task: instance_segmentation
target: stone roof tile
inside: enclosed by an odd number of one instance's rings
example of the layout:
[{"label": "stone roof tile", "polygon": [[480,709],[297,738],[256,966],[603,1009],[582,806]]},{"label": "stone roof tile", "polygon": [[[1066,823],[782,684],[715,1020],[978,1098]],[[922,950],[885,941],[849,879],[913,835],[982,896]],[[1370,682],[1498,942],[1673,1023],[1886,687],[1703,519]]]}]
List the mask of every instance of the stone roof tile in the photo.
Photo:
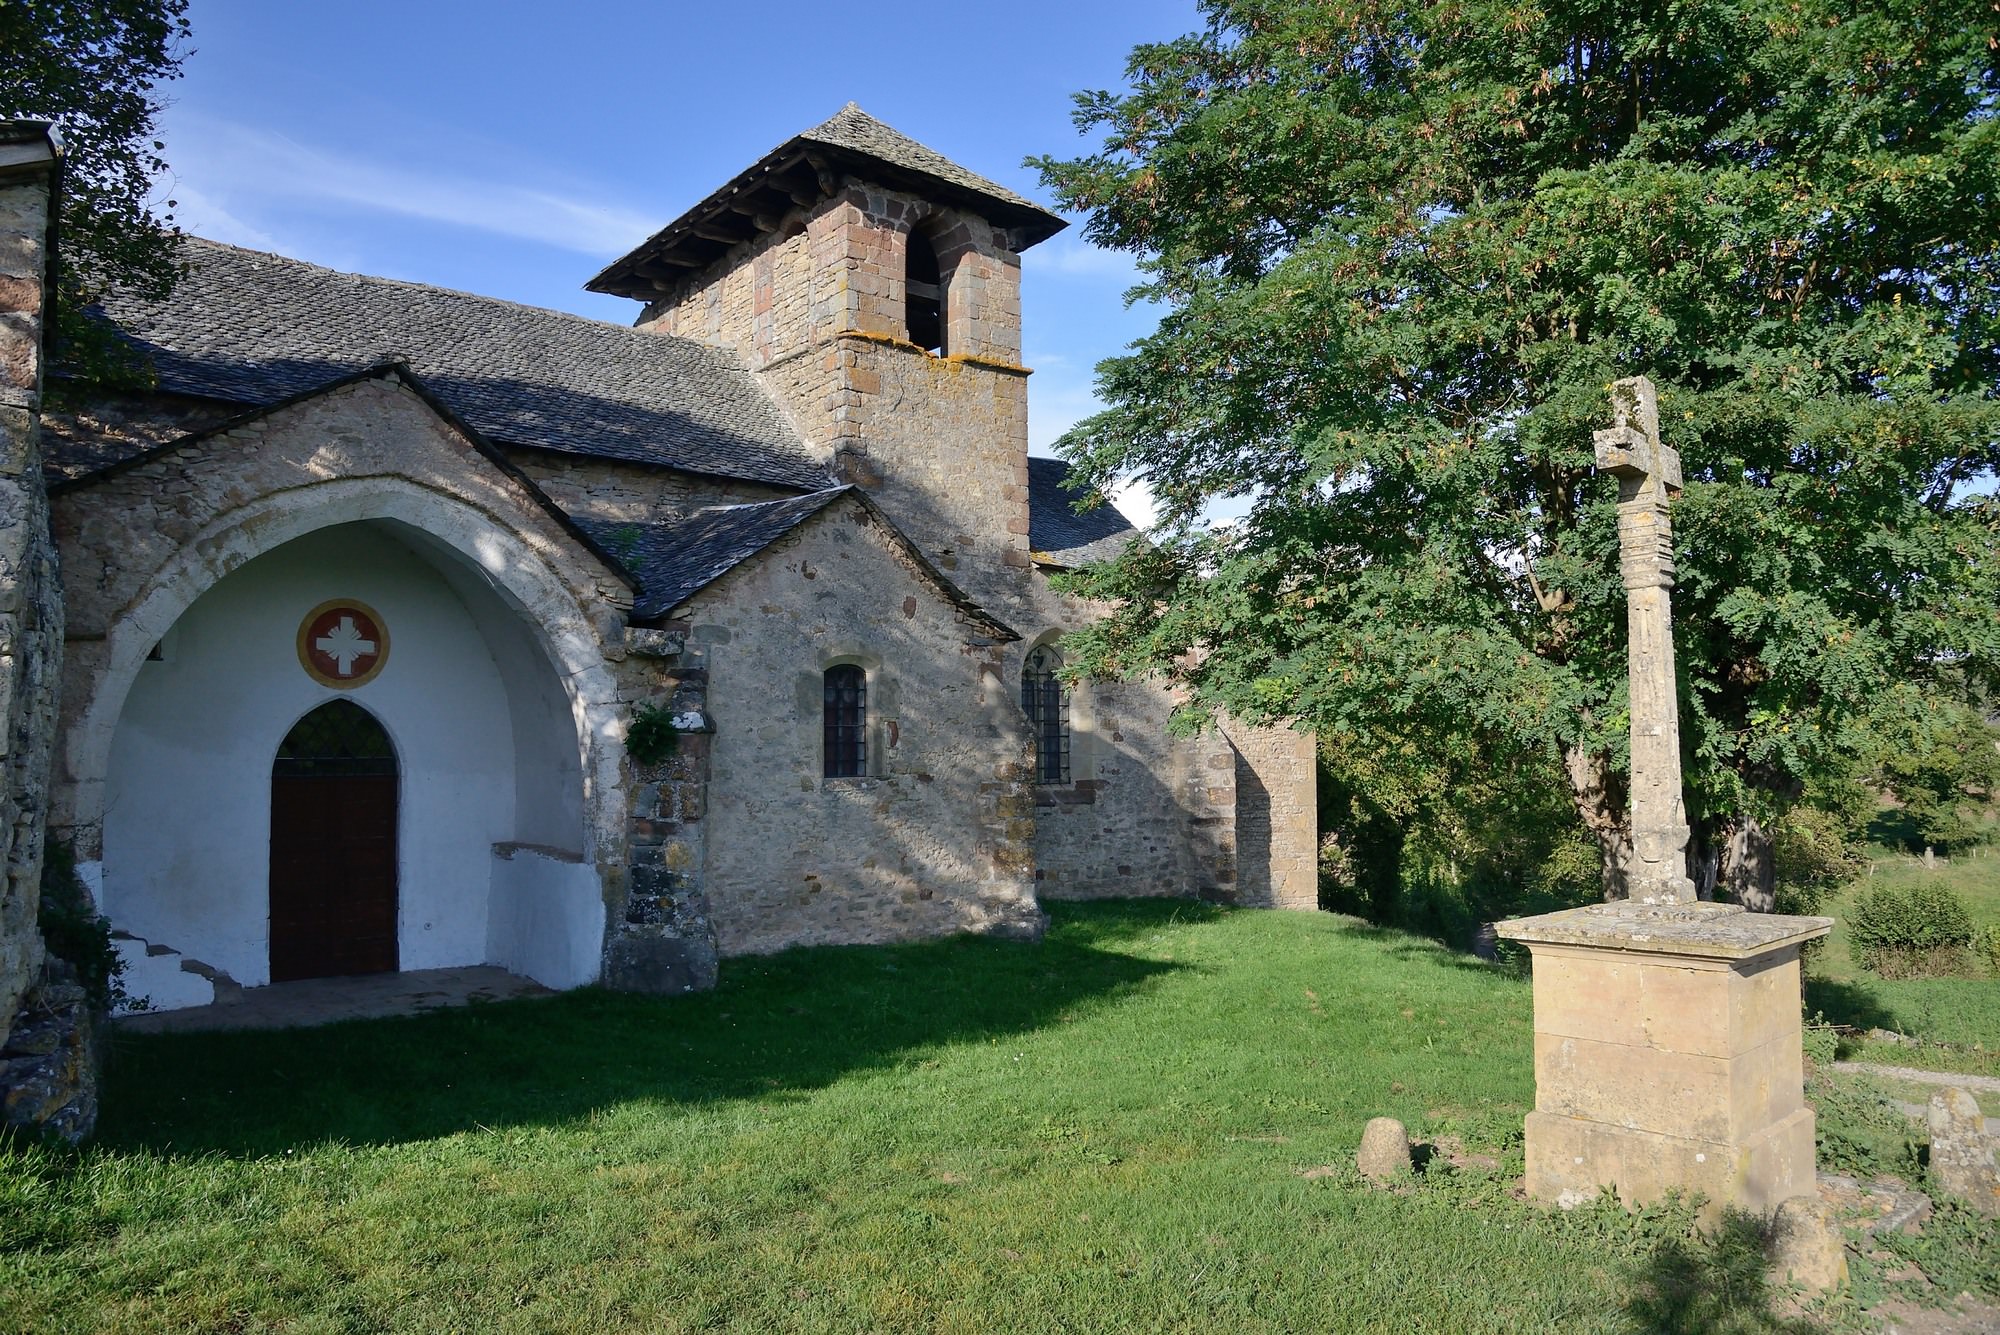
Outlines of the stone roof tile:
[{"label": "stone roof tile", "polygon": [[725,350],[571,315],[425,285],[343,273],[291,259],[189,237],[184,251],[189,270],[172,297],[161,303],[113,293],[100,308],[153,361],[161,391],[260,408],[386,360],[405,362],[453,410],[492,441],[807,489],[823,489],[830,481],[751,372]]},{"label": "stone roof tile", "polygon": [[1036,560],[1044,564],[1074,568],[1114,558],[1140,534],[1128,519],[1107,499],[1079,514],[1075,508],[1081,494],[1066,487],[1072,470],[1064,460],[1032,457],[1028,460],[1030,501],[1029,543]]},{"label": "stone roof tile", "polygon": [[785,500],[712,507],[700,510],[673,524],[645,524],[579,517],[574,522],[637,576],[642,588],[631,613],[637,620],[662,616],[744,561],[751,558],[844,495],[850,488],[832,488]]},{"label": "stone roof tile", "polygon": [[843,109],[819,125],[803,132],[798,138],[854,152],[1013,207],[1047,213],[1040,205],[963,167],[866,113],[852,100]]},{"label": "stone roof tile", "polygon": [[698,592],[842,499],[852,500],[881,525],[882,531],[965,619],[999,641],[1017,640],[1019,634],[987,612],[932,564],[863,491],[848,485],[781,500],[707,507],[671,524],[647,524],[579,517],[574,521],[594,542],[624,564],[641,585],[631,614],[636,621],[663,617]]}]

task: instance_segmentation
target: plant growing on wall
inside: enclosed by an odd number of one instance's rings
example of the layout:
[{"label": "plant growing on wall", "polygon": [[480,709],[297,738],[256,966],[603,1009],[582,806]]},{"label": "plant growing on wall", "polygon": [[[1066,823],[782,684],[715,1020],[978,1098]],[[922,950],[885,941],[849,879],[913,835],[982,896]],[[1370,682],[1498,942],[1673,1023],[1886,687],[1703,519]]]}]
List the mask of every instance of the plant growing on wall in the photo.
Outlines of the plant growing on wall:
[{"label": "plant growing on wall", "polygon": [[72,849],[66,844],[51,841],[46,848],[41,879],[38,925],[49,954],[73,966],[95,1009],[102,1012],[141,1009],[123,987],[124,964],[112,941],[109,920],[98,914],[76,869]]},{"label": "plant growing on wall", "polygon": [[664,706],[650,702],[642,702],[634,707],[626,738],[626,750],[635,762],[645,767],[662,763],[677,751],[679,731],[669,710]]}]

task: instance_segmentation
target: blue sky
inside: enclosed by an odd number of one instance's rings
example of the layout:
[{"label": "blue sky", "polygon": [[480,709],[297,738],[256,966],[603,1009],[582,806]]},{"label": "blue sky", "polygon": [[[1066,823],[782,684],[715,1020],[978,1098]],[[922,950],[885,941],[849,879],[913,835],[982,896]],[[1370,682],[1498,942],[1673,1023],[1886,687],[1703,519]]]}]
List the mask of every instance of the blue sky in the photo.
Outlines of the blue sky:
[{"label": "blue sky", "polygon": [[[1096,147],[1069,122],[1073,92],[1119,86],[1133,45],[1171,38],[1200,26],[1185,0],[1035,0],[1002,5],[609,3],[275,3],[271,0],[194,0],[183,80],[168,86],[163,128],[180,222],[197,234],[349,270],[453,287],[627,324],[637,304],[581,290],[588,276],[770,149],[854,100],[882,120],[1005,186],[1048,203],[1026,154],[1077,155]],[[1091,407],[1091,367],[1152,327],[1153,315],[1122,302],[1135,274],[1126,257],[1088,247],[1075,227],[1024,256],[1025,361],[1037,371],[1030,383],[1031,442],[1037,454]]]}]

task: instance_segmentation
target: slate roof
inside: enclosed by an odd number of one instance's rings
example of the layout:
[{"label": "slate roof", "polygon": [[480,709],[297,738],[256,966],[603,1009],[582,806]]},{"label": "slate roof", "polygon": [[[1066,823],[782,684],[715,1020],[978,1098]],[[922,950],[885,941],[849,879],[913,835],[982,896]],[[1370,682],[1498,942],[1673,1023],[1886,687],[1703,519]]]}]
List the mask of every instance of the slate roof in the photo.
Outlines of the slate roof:
[{"label": "slate roof", "polygon": [[1025,250],[1068,226],[1059,215],[965,168],[871,116],[852,101],[831,118],[785,141],[587,282],[587,289],[651,301],[691,272],[698,272],[740,242],[762,233],[795,205],[827,197],[829,184],[815,166],[844,167],[879,184],[907,188],[919,195],[959,204],[1015,232],[1015,242]]},{"label": "slate roof", "polygon": [[386,360],[404,362],[459,416],[493,441],[815,490],[830,482],[753,375],[728,352],[685,340],[436,287],[339,272],[291,259],[189,237],[184,253],[190,270],[166,303],[109,295],[101,309],[152,359],[162,391],[260,408]]},{"label": "slate roof", "polygon": [[929,579],[947,601],[1002,640],[1018,640],[1020,635],[975,603],[930,562],[865,493],[853,486],[841,486],[783,500],[708,507],[674,523],[649,525],[578,517],[575,522],[593,541],[618,559],[638,578],[641,586],[631,617],[640,621],[662,617],[701,590],[842,499],[852,499],[880,522],[884,532]]},{"label": "slate roof", "polygon": [[1018,194],[963,167],[866,113],[852,100],[834,116],[797,136],[802,140],[847,150],[1001,204],[1045,214],[1057,230],[1065,225],[1060,218]]},{"label": "slate roof", "polygon": [[697,511],[675,524],[643,524],[579,517],[575,521],[595,542],[620,560],[639,580],[642,588],[631,613],[637,620],[660,617],[727,572],[766,548],[852,490],[841,486],[783,500],[714,507]]},{"label": "slate roof", "polygon": [[1073,568],[1111,559],[1138,536],[1138,531],[1108,499],[1079,515],[1075,508],[1081,494],[1065,487],[1071,466],[1064,460],[1032,457],[1028,461],[1030,498],[1029,543],[1035,559],[1044,564]]}]

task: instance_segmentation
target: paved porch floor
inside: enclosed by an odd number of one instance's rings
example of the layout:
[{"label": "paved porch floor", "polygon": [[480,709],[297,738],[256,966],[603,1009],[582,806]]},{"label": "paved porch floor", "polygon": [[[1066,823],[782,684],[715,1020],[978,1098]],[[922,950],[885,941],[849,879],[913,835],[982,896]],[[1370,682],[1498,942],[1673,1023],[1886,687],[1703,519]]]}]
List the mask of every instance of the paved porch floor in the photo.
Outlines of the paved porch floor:
[{"label": "paved porch floor", "polygon": [[463,967],[295,981],[245,989],[213,1005],[121,1016],[114,1023],[118,1029],[133,1032],[187,1032],[305,1027],[347,1020],[408,1015],[475,1002],[554,994],[545,986],[492,965]]}]

